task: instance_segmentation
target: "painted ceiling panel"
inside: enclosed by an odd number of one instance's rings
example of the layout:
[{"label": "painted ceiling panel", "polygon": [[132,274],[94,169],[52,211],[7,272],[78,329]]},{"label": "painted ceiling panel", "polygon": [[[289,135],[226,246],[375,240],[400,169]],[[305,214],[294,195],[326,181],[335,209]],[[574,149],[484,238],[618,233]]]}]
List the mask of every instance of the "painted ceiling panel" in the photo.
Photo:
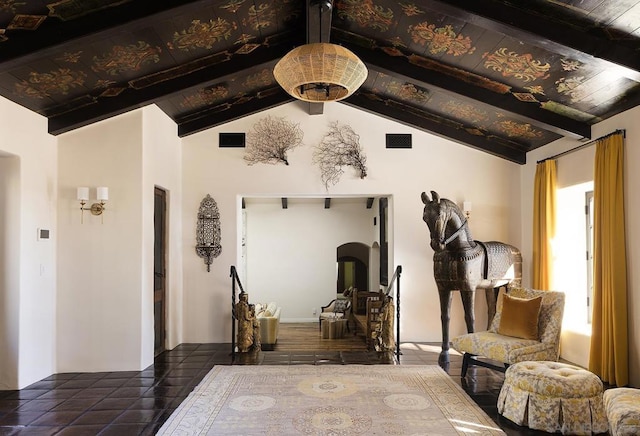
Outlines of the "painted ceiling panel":
[{"label": "painted ceiling panel", "polygon": [[49,131],[56,135],[154,102],[177,123],[181,137],[293,100],[276,83],[272,73],[274,64],[288,51],[310,39],[326,39],[349,48],[365,62],[371,74],[357,93],[338,104],[348,104],[518,163],[525,163],[527,152],[564,136],[590,138],[591,125],[640,104],[640,0],[473,0],[427,0],[413,1],[371,0],[333,0],[329,21],[322,19],[318,0],[167,0],[159,3],[139,0],[0,0],[0,95],[49,118]]}]

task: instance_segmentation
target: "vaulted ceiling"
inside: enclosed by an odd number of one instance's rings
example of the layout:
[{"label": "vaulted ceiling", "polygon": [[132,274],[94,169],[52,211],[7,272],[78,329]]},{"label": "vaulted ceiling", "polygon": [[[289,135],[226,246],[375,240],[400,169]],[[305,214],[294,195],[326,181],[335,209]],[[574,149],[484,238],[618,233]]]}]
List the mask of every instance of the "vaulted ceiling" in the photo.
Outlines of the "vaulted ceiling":
[{"label": "vaulted ceiling", "polygon": [[[342,102],[324,104],[347,104],[447,138],[520,164],[525,163],[527,152],[562,137],[590,138],[592,125],[640,104],[640,0],[448,0],[335,0],[329,12],[321,14],[316,0],[162,0],[0,0],[0,95],[48,118],[49,133],[59,134],[154,102],[176,122],[181,137],[294,100],[276,84],[272,71],[276,62],[291,49],[306,42],[327,41],[345,46],[358,55],[368,68],[368,78],[359,90]],[[309,104],[309,117],[324,111],[322,103]]]}]

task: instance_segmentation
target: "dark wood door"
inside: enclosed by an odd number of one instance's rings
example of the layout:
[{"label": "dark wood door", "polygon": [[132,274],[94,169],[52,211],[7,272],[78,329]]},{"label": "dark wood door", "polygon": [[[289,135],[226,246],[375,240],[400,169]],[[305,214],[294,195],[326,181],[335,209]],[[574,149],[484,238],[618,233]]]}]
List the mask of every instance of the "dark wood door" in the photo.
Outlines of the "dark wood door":
[{"label": "dark wood door", "polygon": [[166,324],[166,256],[166,191],[156,187],[155,189],[154,212],[154,333],[154,354],[156,355],[165,350]]}]

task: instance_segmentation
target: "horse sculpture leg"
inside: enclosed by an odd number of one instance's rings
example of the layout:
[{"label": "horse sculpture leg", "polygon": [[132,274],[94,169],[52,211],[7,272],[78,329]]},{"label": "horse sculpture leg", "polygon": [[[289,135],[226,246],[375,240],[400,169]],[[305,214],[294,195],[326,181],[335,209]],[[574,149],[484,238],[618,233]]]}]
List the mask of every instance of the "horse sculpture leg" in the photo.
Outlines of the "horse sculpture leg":
[{"label": "horse sculpture leg", "polygon": [[460,293],[463,306],[464,310],[465,321],[467,329],[467,333],[475,333],[475,290],[470,289],[468,290],[461,290]]},{"label": "horse sculpture leg", "polygon": [[441,366],[449,364],[449,331],[450,309],[452,298],[451,290],[445,289],[439,285],[438,286],[441,314],[442,336],[442,350],[439,356],[439,360],[438,361]]},{"label": "horse sculpture leg", "polygon": [[487,306],[488,312],[487,327],[487,331],[490,327],[496,312],[496,306],[497,298],[500,288],[501,287],[495,288],[487,288],[485,291],[485,295]]}]

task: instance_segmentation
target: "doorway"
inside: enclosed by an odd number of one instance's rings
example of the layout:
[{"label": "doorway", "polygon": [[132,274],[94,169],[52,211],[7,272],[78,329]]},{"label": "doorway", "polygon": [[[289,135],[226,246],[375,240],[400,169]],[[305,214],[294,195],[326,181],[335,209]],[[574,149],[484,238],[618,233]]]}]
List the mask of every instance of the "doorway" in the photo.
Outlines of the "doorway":
[{"label": "doorway", "polygon": [[166,328],[166,211],[167,195],[166,191],[160,188],[156,187],[154,193],[154,355],[156,356],[165,350]]},{"label": "doorway", "polygon": [[353,287],[362,290],[369,290],[369,247],[363,243],[350,242],[337,247],[337,293],[342,293],[346,288]]}]

